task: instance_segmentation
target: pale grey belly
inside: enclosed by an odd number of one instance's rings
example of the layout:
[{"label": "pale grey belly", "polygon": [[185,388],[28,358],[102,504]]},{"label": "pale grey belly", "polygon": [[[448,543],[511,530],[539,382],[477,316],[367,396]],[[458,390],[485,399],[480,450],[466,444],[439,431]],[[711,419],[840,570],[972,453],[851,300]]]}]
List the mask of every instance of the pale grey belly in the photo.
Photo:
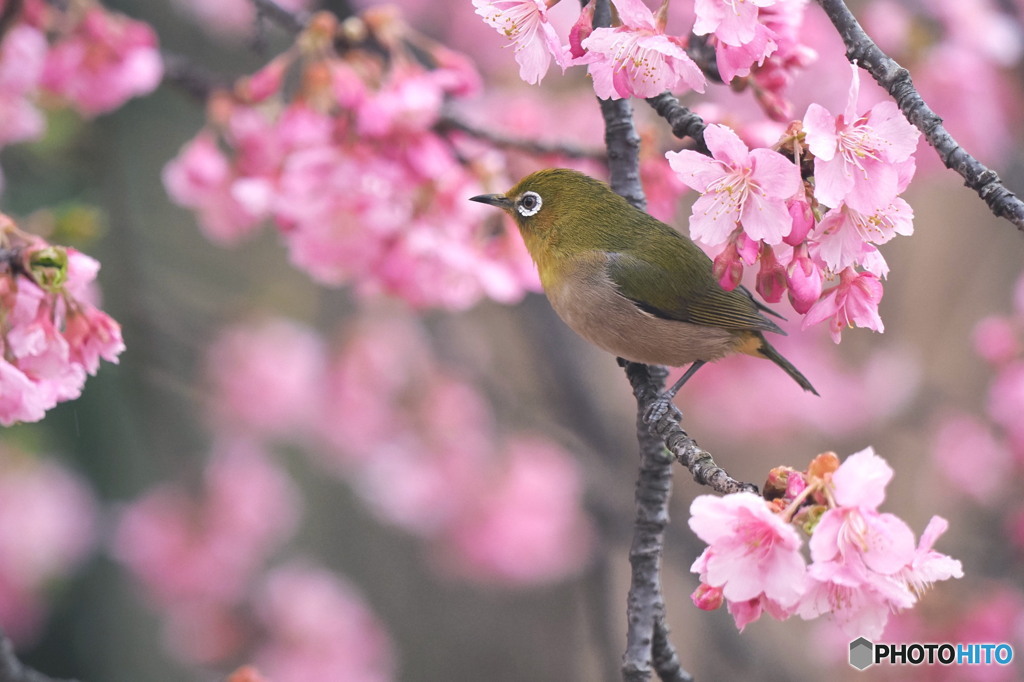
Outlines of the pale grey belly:
[{"label": "pale grey belly", "polygon": [[698,360],[710,361],[718,359],[736,350],[742,339],[741,334],[720,328],[663,319],[640,310],[632,302],[616,293],[611,282],[602,282],[566,282],[563,286],[550,288],[547,293],[552,306],[558,314],[576,333],[605,350],[625,359],[643,363],[676,366],[686,365]]}]

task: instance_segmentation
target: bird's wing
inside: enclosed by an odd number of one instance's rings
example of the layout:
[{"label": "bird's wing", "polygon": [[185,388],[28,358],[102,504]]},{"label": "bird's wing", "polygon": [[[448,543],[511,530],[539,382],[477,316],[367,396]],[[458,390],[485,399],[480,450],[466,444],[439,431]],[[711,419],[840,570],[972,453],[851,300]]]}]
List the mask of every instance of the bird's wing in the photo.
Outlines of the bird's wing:
[{"label": "bird's wing", "polygon": [[606,271],[609,278],[616,286],[620,294],[631,301],[641,310],[662,318],[738,331],[766,331],[785,334],[776,324],[762,315],[751,298],[738,291],[725,291],[714,279],[710,272],[697,276],[696,281],[685,283],[661,266],[627,253],[608,253]]}]

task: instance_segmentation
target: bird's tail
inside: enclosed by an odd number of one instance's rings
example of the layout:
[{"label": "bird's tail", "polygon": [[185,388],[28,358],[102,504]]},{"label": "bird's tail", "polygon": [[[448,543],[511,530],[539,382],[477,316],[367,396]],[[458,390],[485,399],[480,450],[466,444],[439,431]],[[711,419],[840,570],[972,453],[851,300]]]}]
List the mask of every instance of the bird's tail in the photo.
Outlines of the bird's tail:
[{"label": "bird's tail", "polygon": [[806,377],[791,363],[784,357],[766,340],[762,338],[760,347],[757,348],[757,353],[770,360],[781,368],[800,385],[803,389],[812,393],[817,396],[818,393]]}]

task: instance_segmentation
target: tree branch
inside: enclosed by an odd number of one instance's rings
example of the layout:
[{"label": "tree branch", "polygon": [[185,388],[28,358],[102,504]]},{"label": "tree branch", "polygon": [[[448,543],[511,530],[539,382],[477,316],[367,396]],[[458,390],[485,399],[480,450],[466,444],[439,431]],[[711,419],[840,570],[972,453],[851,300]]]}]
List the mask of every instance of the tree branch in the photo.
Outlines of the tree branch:
[{"label": "tree branch", "polygon": [[273,0],[250,0],[257,10],[258,14],[269,19],[285,30],[296,35],[304,30],[309,21],[309,15],[305,12],[293,12],[283,7]]},{"label": "tree branch", "polygon": [[568,158],[587,159],[607,163],[607,155],[602,151],[595,149],[588,149],[566,143],[546,143],[509,136],[475,126],[453,114],[449,112],[442,115],[440,119],[434,126],[435,131],[442,134],[451,131],[458,131],[480,140],[484,141],[498,148],[513,149],[535,155],[560,155]]},{"label": "tree branch", "polygon": [[[648,426],[649,430],[658,436],[671,455],[690,471],[695,481],[723,494],[746,491],[758,493],[758,486],[736,480],[714,462],[712,455],[700,447],[682,428],[679,422],[681,415],[677,409],[671,409],[665,416]],[[664,379],[664,370],[639,363],[621,361],[631,384],[638,403],[638,408],[644,412],[657,400],[661,393]]]},{"label": "tree branch", "polygon": [[656,113],[669,123],[672,133],[677,137],[681,139],[689,137],[695,140],[699,152],[709,154],[702,135],[707,125],[701,117],[680,104],[677,98],[667,91],[661,94],[646,100]]},{"label": "tree branch", "polygon": [[981,163],[960,146],[942,125],[942,119],[925,102],[913,85],[909,72],[884,53],[865,32],[842,0],[817,0],[845,42],[848,59],[867,71],[890,95],[911,124],[918,128],[936,151],[945,166],[963,177],[967,186],[975,191],[985,202],[994,215],[1007,219],[1024,232],[1024,202],[1004,186],[997,173]]},{"label": "tree branch", "polygon": [[76,682],[72,680],[60,680],[45,675],[23,665],[15,655],[13,644],[0,629],[0,682]]}]

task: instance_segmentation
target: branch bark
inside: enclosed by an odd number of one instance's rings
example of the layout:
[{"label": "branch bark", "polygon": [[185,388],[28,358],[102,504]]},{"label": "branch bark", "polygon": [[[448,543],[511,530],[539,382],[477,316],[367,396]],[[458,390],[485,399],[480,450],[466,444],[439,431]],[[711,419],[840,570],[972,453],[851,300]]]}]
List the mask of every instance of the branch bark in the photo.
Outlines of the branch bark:
[{"label": "branch bark", "polygon": [[908,71],[883,52],[864,31],[843,0],[817,0],[839,33],[846,47],[847,58],[870,74],[890,95],[911,124],[918,128],[936,151],[945,166],[963,177],[966,185],[977,193],[995,215],[1006,219],[1024,232],[1024,202],[1004,186],[997,173],[984,165],[961,147],[942,125],[942,118],[931,109],[916,90]]}]

